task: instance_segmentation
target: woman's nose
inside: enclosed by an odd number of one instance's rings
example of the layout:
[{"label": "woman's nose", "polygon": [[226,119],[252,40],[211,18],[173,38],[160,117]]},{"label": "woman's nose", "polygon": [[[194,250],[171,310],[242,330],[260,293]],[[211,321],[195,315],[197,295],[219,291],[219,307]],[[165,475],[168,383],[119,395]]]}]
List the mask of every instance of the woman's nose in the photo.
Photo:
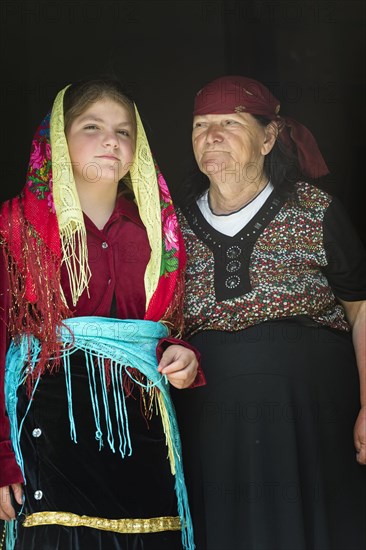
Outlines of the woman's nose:
[{"label": "woman's nose", "polygon": [[220,142],[223,140],[222,129],[220,125],[216,124],[213,124],[208,127],[206,135],[206,140],[210,143]]}]

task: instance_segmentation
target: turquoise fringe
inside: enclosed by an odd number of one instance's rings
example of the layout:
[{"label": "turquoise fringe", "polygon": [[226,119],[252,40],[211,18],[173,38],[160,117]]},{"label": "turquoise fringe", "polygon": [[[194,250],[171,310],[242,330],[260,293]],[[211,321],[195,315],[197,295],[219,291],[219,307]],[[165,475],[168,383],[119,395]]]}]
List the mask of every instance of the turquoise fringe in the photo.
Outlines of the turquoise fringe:
[{"label": "turquoise fringe", "polygon": [[[122,376],[125,373],[132,377],[126,366],[134,368],[146,376],[148,382],[145,386],[136,380],[135,382],[144,386],[147,392],[155,385],[161,392],[168,415],[176,465],[175,488],[182,529],[182,543],[185,550],[194,550],[193,530],[182,466],[180,437],[174,407],[170,398],[169,385],[165,377],[157,371],[156,348],[158,340],[168,336],[167,328],[162,324],[151,321],[110,319],[102,317],[81,317],[65,320],[60,332],[64,347],[61,358],[65,374],[71,439],[77,444],[77,427],[74,420],[70,362],[70,356],[79,349],[85,353],[91,400],[95,423],[95,437],[101,449],[105,437],[112,452],[116,452],[117,445],[122,458],[132,455],[132,449]],[[22,337],[18,343],[12,342],[7,355],[5,379],[6,405],[11,428],[11,437],[16,459],[24,475],[24,467],[20,444],[20,440],[23,423],[31,405],[31,399],[24,417],[18,426],[16,411],[17,405],[17,389],[34,369],[40,352],[40,343],[33,337]],[[105,360],[111,360],[111,391],[113,395],[119,442],[114,441],[111,417],[109,409],[107,384],[104,365]],[[7,537],[7,550],[13,550],[15,542],[14,522],[8,522]],[[100,421],[100,410],[103,406],[106,422],[106,434],[103,434]],[[96,369],[98,370],[102,393],[102,404],[98,401]],[[39,377],[34,385],[33,394],[36,390],[39,381]]]}]

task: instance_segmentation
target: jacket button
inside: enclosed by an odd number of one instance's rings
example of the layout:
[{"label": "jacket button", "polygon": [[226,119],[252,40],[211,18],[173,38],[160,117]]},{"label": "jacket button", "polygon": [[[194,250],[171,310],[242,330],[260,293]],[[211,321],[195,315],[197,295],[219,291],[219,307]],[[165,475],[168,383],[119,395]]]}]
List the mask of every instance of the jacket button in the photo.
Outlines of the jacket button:
[{"label": "jacket button", "polygon": [[103,242],[102,244],[102,248],[104,249],[108,248],[108,243],[107,242]]},{"label": "jacket button", "polygon": [[32,432],[32,436],[36,438],[40,437],[42,433],[42,430],[39,428],[35,428]]},{"label": "jacket button", "polygon": [[37,500],[41,500],[43,496],[43,492],[40,490],[36,490],[34,494],[34,498]]}]

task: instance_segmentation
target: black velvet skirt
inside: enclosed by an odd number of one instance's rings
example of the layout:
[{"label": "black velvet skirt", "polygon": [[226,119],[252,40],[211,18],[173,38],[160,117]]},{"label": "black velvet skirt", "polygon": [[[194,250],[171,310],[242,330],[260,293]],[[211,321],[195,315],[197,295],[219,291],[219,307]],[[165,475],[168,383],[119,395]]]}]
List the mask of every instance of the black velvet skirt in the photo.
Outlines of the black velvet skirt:
[{"label": "black velvet skirt", "polygon": [[359,390],[358,373],[350,335],[322,327],[305,326],[294,321],[267,322],[237,333],[209,331],[195,335],[189,342],[202,352],[202,365],[207,378],[207,386],[173,394],[181,430],[186,478],[197,546],[197,550],[366,550],[366,468],[356,462],[353,440],[353,427],[359,411]]},{"label": "black velvet skirt", "polygon": [[[124,534],[82,526],[45,525],[30,527],[23,526],[22,520],[34,513],[59,511],[84,516],[108,519],[177,517],[177,502],[174,488],[175,478],[171,473],[164,433],[160,416],[155,413],[148,422],[141,411],[140,391],[136,388],[126,400],[133,455],[122,458],[116,444],[115,453],[111,450],[105,434],[102,448],[95,437],[96,431],[88,380],[83,357],[79,355],[74,357],[71,371],[74,415],[77,443],[71,440],[64,370],[56,374],[45,374],[38,385],[21,433],[21,449],[24,460],[26,481],[25,489],[25,506],[19,520],[16,550],[177,550],[182,548],[180,531],[167,531],[138,534]],[[29,403],[24,387],[18,390],[18,418],[22,418]],[[107,395],[110,411],[114,407],[112,391]],[[118,443],[118,429],[111,414],[115,439]],[[100,407],[100,426],[105,426],[105,415]],[[104,396],[98,395],[101,403]]]}]

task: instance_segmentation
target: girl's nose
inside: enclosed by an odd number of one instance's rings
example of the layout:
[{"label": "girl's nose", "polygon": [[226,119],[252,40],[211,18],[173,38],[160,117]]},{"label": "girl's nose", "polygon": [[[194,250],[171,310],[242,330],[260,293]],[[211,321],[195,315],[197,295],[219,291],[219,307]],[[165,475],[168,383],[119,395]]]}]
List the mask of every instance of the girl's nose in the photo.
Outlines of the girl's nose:
[{"label": "girl's nose", "polygon": [[117,148],[119,145],[118,139],[114,132],[108,132],[104,137],[104,144],[106,147],[110,147]]}]

